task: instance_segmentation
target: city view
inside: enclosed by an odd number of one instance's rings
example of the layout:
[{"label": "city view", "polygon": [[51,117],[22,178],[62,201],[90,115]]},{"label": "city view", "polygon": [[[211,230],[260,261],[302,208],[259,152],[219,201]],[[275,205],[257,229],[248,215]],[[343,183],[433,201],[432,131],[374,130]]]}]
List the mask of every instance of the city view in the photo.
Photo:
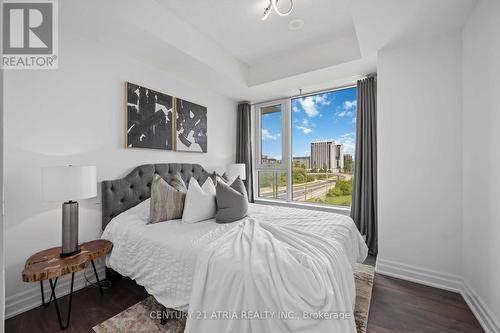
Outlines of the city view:
[{"label": "city view", "polygon": [[[282,156],[282,109],[278,106],[273,106],[261,111],[261,163],[267,165],[280,165],[284,158],[291,158],[292,168],[292,201],[315,203],[342,206],[351,206],[352,184],[355,160],[354,159],[356,124],[356,87],[336,91],[292,99],[291,104],[291,121],[292,125],[291,136],[291,156]],[[286,171],[269,171],[258,171],[259,197],[287,200],[287,183]]]}]

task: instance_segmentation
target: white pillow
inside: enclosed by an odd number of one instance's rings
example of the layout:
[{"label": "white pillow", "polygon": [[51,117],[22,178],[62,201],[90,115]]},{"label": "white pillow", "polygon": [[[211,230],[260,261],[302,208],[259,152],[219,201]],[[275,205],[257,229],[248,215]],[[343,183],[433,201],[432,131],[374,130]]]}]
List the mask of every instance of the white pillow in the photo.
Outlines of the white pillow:
[{"label": "white pillow", "polygon": [[216,213],[216,189],[210,177],[209,176],[201,188],[197,181],[197,180],[192,177],[189,182],[188,190],[186,195],[182,220],[183,223],[193,223],[202,221],[213,218]]}]

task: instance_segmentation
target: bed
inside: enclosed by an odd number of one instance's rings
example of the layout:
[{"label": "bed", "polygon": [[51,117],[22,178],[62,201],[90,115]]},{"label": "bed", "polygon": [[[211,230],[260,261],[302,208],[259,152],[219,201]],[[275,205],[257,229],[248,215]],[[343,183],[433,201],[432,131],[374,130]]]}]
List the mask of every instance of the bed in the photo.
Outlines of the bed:
[{"label": "bed", "polygon": [[[123,179],[102,182],[103,218],[103,238],[112,241],[114,245],[112,253],[106,258],[106,265],[122,275],[132,278],[166,307],[186,311],[193,300],[193,289],[200,295],[202,291],[199,286],[205,284],[196,270],[201,257],[206,257],[207,252],[216,251],[212,246],[229,234],[234,234],[243,225],[248,225],[250,221],[259,221],[259,225],[268,225],[271,231],[276,227],[293,231],[297,235],[303,234],[318,237],[328,243],[335,243],[341,255],[342,262],[339,266],[348,266],[364,260],[367,254],[367,249],[362,238],[351,219],[343,215],[309,210],[249,204],[248,218],[230,224],[219,224],[213,219],[191,224],[183,224],[179,219],[162,223],[148,224],[150,188],[154,174],[158,174],[168,181],[170,176],[178,171],[187,183],[192,176],[201,183],[212,175],[198,164],[150,164],[137,167]],[[345,297],[353,304],[355,296],[348,292]],[[349,272],[351,267],[341,267],[344,271]]]}]

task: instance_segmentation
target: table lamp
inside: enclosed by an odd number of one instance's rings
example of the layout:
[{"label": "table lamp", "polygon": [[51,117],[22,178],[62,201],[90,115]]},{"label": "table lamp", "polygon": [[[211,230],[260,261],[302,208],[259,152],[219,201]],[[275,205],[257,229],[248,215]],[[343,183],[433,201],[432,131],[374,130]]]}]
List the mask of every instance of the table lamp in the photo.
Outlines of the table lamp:
[{"label": "table lamp", "polygon": [[74,199],[85,199],[97,196],[96,166],[70,166],[45,167],[42,171],[43,194],[45,201],[54,201],[63,202],[62,207],[62,250],[60,254],[61,257],[67,257],[72,256],[80,252],[78,241],[78,202]]},{"label": "table lamp", "polygon": [[246,180],[246,167],[244,163],[237,163],[235,164],[231,164],[228,166],[227,173],[231,181],[235,180],[238,176],[242,180]]}]

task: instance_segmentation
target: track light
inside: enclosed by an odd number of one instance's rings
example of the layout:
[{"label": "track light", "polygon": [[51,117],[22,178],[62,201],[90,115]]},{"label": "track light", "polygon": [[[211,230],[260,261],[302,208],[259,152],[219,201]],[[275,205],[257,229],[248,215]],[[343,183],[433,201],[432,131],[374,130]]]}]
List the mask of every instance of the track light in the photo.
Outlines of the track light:
[{"label": "track light", "polygon": [[271,9],[272,9],[280,16],[285,16],[289,15],[292,11],[294,7],[294,5],[293,0],[289,0],[290,2],[290,6],[289,10],[285,12],[281,12],[277,6],[278,0],[270,0],[268,5],[265,10],[262,19],[263,21],[267,19],[271,13]]},{"label": "track light", "polygon": [[277,14],[281,16],[285,16],[289,15],[292,11],[294,6],[293,0],[290,0],[290,7],[288,11],[283,13],[278,10],[277,4],[278,0],[271,0],[271,3],[274,10]]},{"label": "track light", "polygon": [[267,19],[271,13],[271,10],[272,6],[270,2],[269,4],[266,8],[264,12],[264,14],[261,20],[263,21]]}]

